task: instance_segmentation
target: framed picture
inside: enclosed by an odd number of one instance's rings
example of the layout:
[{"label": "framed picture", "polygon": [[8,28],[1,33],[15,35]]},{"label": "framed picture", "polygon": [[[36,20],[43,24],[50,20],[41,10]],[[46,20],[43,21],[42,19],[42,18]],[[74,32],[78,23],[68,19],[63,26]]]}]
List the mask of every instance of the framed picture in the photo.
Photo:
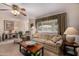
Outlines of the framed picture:
[{"label": "framed picture", "polygon": [[10,31],[14,30],[14,22],[13,21],[5,20],[4,21],[4,30],[6,31]]}]

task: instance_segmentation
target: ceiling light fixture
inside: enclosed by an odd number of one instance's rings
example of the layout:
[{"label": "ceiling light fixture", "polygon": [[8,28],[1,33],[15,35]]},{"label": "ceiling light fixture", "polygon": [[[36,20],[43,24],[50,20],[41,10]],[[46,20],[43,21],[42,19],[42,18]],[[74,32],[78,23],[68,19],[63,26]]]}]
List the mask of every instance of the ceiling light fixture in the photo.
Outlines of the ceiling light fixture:
[{"label": "ceiling light fixture", "polygon": [[13,10],[10,12],[16,16],[20,14],[20,12],[16,10]]}]

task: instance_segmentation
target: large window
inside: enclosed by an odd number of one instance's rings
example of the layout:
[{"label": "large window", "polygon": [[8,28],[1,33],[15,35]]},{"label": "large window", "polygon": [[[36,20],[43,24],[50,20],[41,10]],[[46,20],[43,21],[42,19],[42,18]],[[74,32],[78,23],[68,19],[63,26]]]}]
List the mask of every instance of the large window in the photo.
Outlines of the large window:
[{"label": "large window", "polygon": [[51,19],[53,20],[48,20],[40,22],[38,22],[37,26],[38,24],[38,29],[37,27],[39,33],[40,32],[45,32],[54,33],[58,33],[58,20],[56,19]]},{"label": "large window", "polygon": [[54,33],[63,35],[64,32],[66,27],[66,13],[62,13],[60,14],[54,15],[40,18],[36,19],[36,23],[35,21],[37,32],[43,32]]}]

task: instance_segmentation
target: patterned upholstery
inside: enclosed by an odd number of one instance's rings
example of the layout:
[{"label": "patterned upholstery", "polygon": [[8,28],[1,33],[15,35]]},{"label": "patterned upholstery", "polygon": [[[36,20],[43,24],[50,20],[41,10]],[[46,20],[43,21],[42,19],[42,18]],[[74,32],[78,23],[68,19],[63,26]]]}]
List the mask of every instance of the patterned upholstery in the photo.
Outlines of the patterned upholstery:
[{"label": "patterned upholstery", "polygon": [[60,55],[60,50],[62,49],[60,49],[62,45],[63,40],[62,39],[62,38],[59,40],[55,42],[54,43],[51,39],[54,37],[60,37],[60,35],[47,35],[49,36],[45,35],[42,34],[40,37],[41,38],[34,38],[34,40],[38,42],[43,44],[45,49],[46,49],[57,54],[58,55]]}]

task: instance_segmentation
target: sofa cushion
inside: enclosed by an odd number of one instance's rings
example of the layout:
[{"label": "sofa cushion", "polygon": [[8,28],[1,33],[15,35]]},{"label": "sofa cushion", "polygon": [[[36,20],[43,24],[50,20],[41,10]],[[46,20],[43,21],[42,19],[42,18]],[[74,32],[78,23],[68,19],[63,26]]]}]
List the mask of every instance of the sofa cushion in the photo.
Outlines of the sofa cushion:
[{"label": "sofa cushion", "polygon": [[32,40],[42,43],[46,42],[45,41],[45,39],[41,39],[35,38]]},{"label": "sofa cushion", "polygon": [[57,35],[55,36],[50,40],[54,42],[55,42],[55,43],[61,39],[63,38],[59,35]]},{"label": "sofa cushion", "polygon": [[44,43],[50,45],[55,46],[57,44],[55,43],[50,40],[45,40]]},{"label": "sofa cushion", "polygon": [[38,38],[47,40],[51,40],[52,37],[56,35],[44,33],[36,33],[32,36],[35,38]]}]

